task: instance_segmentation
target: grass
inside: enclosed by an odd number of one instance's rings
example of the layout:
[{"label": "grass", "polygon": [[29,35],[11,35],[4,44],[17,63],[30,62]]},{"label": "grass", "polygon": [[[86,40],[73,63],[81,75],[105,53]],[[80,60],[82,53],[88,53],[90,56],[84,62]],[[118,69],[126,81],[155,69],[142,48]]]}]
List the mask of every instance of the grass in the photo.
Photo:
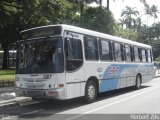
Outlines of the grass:
[{"label": "grass", "polygon": [[14,75],[15,73],[15,71],[13,70],[0,70],[0,75]]},{"label": "grass", "polygon": [[0,81],[1,81],[5,80],[3,81],[10,80],[14,80],[15,78],[15,71],[13,70],[0,70]]},{"label": "grass", "polygon": [[15,79],[15,75],[0,75],[0,81],[4,81],[2,80],[7,81],[8,80],[13,81]]}]

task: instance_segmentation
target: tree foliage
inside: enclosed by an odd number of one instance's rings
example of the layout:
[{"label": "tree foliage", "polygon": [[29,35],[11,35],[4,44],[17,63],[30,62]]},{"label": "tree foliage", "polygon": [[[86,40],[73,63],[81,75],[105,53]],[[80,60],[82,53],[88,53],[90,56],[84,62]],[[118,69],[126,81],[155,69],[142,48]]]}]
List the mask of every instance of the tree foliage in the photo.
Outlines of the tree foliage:
[{"label": "tree foliage", "polygon": [[126,6],[125,9],[124,8],[121,14],[121,18],[122,16],[124,20],[124,22],[126,25],[126,27],[130,29],[134,27],[135,25],[135,21],[136,21],[134,17],[135,15],[135,17],[140,14],[139,13],[136,9],[135,11],[136,8],[135,7],[133,8]]},{"label": "tree foliage", "polygon": [[[137,41],[144,43],[148,43],[154,47],[154,56],[156,57],[160,56],[159,50],[160,46],[160,23],[155,24],[151,27],[146,26],[148,25],[143,25],[140,18],[137,18],[138,12],[135,8],[126,7],[122,12],[123,19],[121,19],[121,23],[119,25],[115,25],[115,21],[113,16],[111,12],[105,8],[101,6],[96,8],[88,7],[87,4],[89,3],[96,2],[97,4],[101,4],[103,0],[1,0],[0,3],[0,43],[4,51],[3,64],[3,70],[7,68],[8,45],[17,41],[20,31],[26,29],[39,26],[51,24],[69,24],[74,25],[93,30],[105,33],[110,34],[129,39]],[[146,0],[139,0],[144,3],[146,10],[146,14],[150,15],[156,19],[159,12],[158,7],[154,5],[150,7],[146,2]],[[109,6],[109,0],[107,0],[108,4]],[[126,29],[125,27],[126,24]]]},{"label": "tree foliage", "polygon": [[20,31],[26,29],[34,27],[39,26],[50,24],[61,24],[59,23],[77,25],[83,27],[106,33],[113,33],[113,28],[114,22],[113,17],[111,13],[104,10],[106,9],[102,8],[88,8],[86,4],[91,3],[96,1],[98,4],[98,0],[80,0],[82,1],[76,0],[1,0],[0,3],[0,43],[4,51],[3,64],[3,70],[7,68],[8,45],[17,41],[19,34]]},{"label": "tree foliage", "polygon": [[91,8],[86,9],[84,15],[84,23],[80,26],[82,26],[89,29],[101,32],[110,34],[114,34],[114,29],[113,29],[115,24],[113,16],[111,12],[106,10],[105,8],[99,7],[95,8],[89,7]]},{"label": "tree foliage", "polygon": [[125,38],[130,40],[137,41],[138,33],[132,29],[127,29],[129,28],[122,29],[122,26],[121,28],[118,24],[115,28],[115,35],[119,37]]},{"label": "tree foliage", "polygon": [[59,23],[67,23],[76,18],[73,18],[75,14],[72,7],[72,4],[69,3],[64,0],[25,0],[27,1],[21,0],[1,0],[0,3],[0,44],[1,44],[3,49],[4,49],[3,69],[6,69],[7,67],[7,62],[8,64],[7,58],[8,52],[7,54],[9,42],[10,43],[12,43],[17,41],[19,34],[19,33],[21,30],[29,28],[52,23],[52,24]]}]

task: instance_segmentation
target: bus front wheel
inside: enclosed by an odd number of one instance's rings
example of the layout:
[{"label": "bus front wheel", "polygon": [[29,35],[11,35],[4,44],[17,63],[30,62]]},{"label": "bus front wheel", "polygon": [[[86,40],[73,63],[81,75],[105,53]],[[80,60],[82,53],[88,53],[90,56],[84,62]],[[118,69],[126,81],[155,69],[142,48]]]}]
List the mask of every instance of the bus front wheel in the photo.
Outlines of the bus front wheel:
[{"label": "bus front wheel", "polygon": [[88,81],[85,88],[85,98],[84,96],[85,100],[86,103],[90,103],[94,102],[97,96],[97,87],[95,82],[93,81]]}]

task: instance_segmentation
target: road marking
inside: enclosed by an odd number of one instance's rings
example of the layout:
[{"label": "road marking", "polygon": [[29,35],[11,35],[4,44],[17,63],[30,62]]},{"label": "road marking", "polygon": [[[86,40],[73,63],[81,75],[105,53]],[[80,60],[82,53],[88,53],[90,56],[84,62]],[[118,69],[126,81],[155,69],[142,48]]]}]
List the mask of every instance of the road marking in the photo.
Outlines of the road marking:
[{"label": "road marking", "polygon": [[26,115],[27,115],[40,112],[41,111],[43,111],[43,109],[38,109],[40,110],[37,110],[29,112],[28,112],[17,116],[20,117]]},{"label": "road marking", "polygon": [[85,112],[79,115],[77,115],[73,117],[66,119],[64,120],[72,120],[78,118],[87,114],[89,114],[96,111],[103,109],[107,107],[109,107],[116,104],[130,99],[135,97],[146,93],[158,88],[160,88],[160,86],[156,87],[155,87],[151,89],[147,90],[143,92],[141,92],[137,94],[131,96],[117,101],[103,106],[101,107],[99,107],[95,109]]}]

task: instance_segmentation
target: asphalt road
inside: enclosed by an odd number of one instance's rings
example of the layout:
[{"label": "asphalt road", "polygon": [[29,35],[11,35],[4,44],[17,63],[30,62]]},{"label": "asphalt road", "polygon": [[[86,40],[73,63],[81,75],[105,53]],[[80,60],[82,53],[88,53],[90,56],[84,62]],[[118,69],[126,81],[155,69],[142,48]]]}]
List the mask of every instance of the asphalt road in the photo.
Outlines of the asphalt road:
[{"label": "asphalt road", "polygon": [[[28,105],[19,106],[0,109],[0,115],[11,116],[16,116],[20,119],[45,120],[82,120],[86,120],[90,119],[94,120],[101,120],[100,117],[101,115],[106,120],[107,116],[115,120],[116,119],[124,119],[122,120],[128,119],[143,118],[148,119],[152,117],[156,119],[156,120],[160,120],[160,78],[156,78],[151,81],[142,85],[142,88],[139,90],[135,90],[132,88],[128,88],[107,92],[99,95],[97,101],[91,104],[87,104],[87,105],[82,102],[80,98],[64,101],[46,101],[35,103]],[[137,115],[140,114],[144,116],[134,116],[132,115]]]}]

